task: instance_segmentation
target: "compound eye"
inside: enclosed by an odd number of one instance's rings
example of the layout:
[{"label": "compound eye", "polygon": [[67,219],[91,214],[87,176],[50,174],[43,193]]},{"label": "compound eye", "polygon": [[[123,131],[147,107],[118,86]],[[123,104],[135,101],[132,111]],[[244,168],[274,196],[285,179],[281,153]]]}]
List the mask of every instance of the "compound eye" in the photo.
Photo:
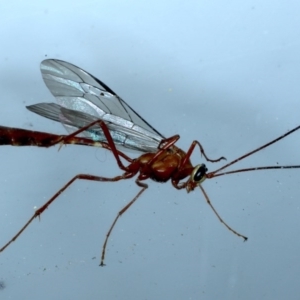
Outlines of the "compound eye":
[{"label": "compound eye", "polygon": [[192,177],[193,181],[198,183],[199,182],[203,182],[201,181],[205,180],[205,175],[208,170],[204,164],[200,164],[202,165],[197,165],[194,170],[193,172],[193,176]]}]

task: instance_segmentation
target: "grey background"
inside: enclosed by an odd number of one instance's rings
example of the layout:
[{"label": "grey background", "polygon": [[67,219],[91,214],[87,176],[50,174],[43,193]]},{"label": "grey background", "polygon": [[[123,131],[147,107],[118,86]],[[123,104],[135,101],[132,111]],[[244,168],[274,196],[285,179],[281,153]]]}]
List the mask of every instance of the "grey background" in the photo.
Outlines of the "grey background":
[{"label": "grey background", "polygon": [[[166,137],[179,133],[182,137],[177,145],[186,150],[194,139],[201,141],[210,157],[226,156],[229,161],[299,125],[300,18],[298,1],[125,1],[62,1],[12,1],[0,4],[0,53],[1,125],[65,134],[62,126],[33,114],[25,109],[25,105],[54,100],[43,83],[38,65],[45,57],[62,59],[81,67],[105,82]],[[35,220],[19,239],[0,255],[0,282],[6,286],[0,292],[0,299],[175,299],[299,299],[300,252],[299,169],[238,174],[207,180],[203,185],[221,216],[235,229],[250,238],[246,243],[225,229],[205,202],[200,190],[189,193],[175,190],[170,184],[149,183],[149,189],[119,221],[108,244],[105,269],[98,267],[103,239],[115,215],[138,191],[133,180],[110,184],[95,183],[82,181],[74,184],[42,215],[41,221]],[[76,173],[87,173],[111,176],[120,173],[111,154],[101,149],[68,146],[60,150],[0,146],[0,243],[4,244],[31,216],[35,207],[39,207]],[[300,164],[298,131],[279,143],[239,163],[235,168],[281,164]],[[195,164],[204,161],[197,150],[191,161]],[[208,164],[208,169],[214,170],[223,164]]]}]

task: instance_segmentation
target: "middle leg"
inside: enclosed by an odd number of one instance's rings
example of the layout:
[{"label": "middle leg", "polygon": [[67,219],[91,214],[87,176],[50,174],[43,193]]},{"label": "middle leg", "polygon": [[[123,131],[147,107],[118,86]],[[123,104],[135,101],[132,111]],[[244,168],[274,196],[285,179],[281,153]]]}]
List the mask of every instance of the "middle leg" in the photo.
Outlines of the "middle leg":
[{"label": "middle leg", "polygon": [[148,185],[140,182],[141,181],[136,180],[136,184],[141,187],[141,189],[133,199],[124,207],[120,210],[115,218],[106,235],[106,237],[102,248],[102,252],[100,266],[105,266],[104,262],[106,249],[108,239],[117,221],[129,208],[140,196],[148,187]]}]

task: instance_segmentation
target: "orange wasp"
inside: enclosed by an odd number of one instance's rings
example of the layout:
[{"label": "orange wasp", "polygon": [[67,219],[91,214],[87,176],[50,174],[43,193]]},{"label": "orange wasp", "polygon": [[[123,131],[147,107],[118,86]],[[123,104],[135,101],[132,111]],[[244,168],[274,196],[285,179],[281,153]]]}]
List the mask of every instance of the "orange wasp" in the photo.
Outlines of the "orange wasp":
[{"label": "orange wasp", "polygon": [[[56,99],[58,103],[43,103],[27,106],[28,109],[44,117],[63,123],[70,135],[61,135],[0,126],[0,145],[50,147],[58,144],[61,145],[72,144],[101,147],[111,151],[114,156],[119,167],[122,171],[121,175],[111,178],[86,174],[78,174],[69,181],[42,206],[36,210],[34,214],[12,239],[1,248],[0,252],[7,248],[12,242],[16,240],[34,219],[40,216],[59,195],[76,180],[80,179],[104,182],[113,182],[136,177],[135,183],[141,188],[136,196],[124,207],[119,211],[108,231],[103,245],[100,265],[104,267],[104,262],[107,243],[113,229],[120,216],[135,202],[148,187],[144,180],[151,179],[158,182],[166,182],[170,180],[175,189],[185,189],[188,193],[199,186],[208,204],[220,221],[232,232],[246,241],[247,237],[232,229],[220,216],[211,203],[209,198],[202,186],[204,180],[228,174],[262,170],[300,168],[300,165],[284,166],[268,166],[247,168],[224,172],[226,168],[251,155],[279,141],[299,129],[298,126],[268,143],[261,146],[224,165],[215,171],[209,172],[204,164],[192,165],[190,158],[196,147],[208,162],[218,162],[226,158],[209,159],[201,144],[195,140],[186,152],[174,145],[180,139],[179,135],[166,138],[162,135],[140,116],[124,101],[107,86],[102,82],[87,72],[69,63],[49,58],[41,63],[41,71],[45,83]],[[143,153],[138,158],[132,159],[120,150],[121,148],[136,150]],[[123,164],[122,159],[126,161],[127,165]]]}]

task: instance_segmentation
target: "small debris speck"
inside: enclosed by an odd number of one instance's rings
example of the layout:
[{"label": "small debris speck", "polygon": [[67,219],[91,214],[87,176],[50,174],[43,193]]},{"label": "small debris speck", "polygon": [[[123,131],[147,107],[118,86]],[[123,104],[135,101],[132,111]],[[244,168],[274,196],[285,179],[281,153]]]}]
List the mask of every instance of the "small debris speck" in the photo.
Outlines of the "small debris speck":
[{"label": "small debris speck", "polygon": [[0,283],[0,290],[2,290],[6,287],[5,282],[1,280]]}]

